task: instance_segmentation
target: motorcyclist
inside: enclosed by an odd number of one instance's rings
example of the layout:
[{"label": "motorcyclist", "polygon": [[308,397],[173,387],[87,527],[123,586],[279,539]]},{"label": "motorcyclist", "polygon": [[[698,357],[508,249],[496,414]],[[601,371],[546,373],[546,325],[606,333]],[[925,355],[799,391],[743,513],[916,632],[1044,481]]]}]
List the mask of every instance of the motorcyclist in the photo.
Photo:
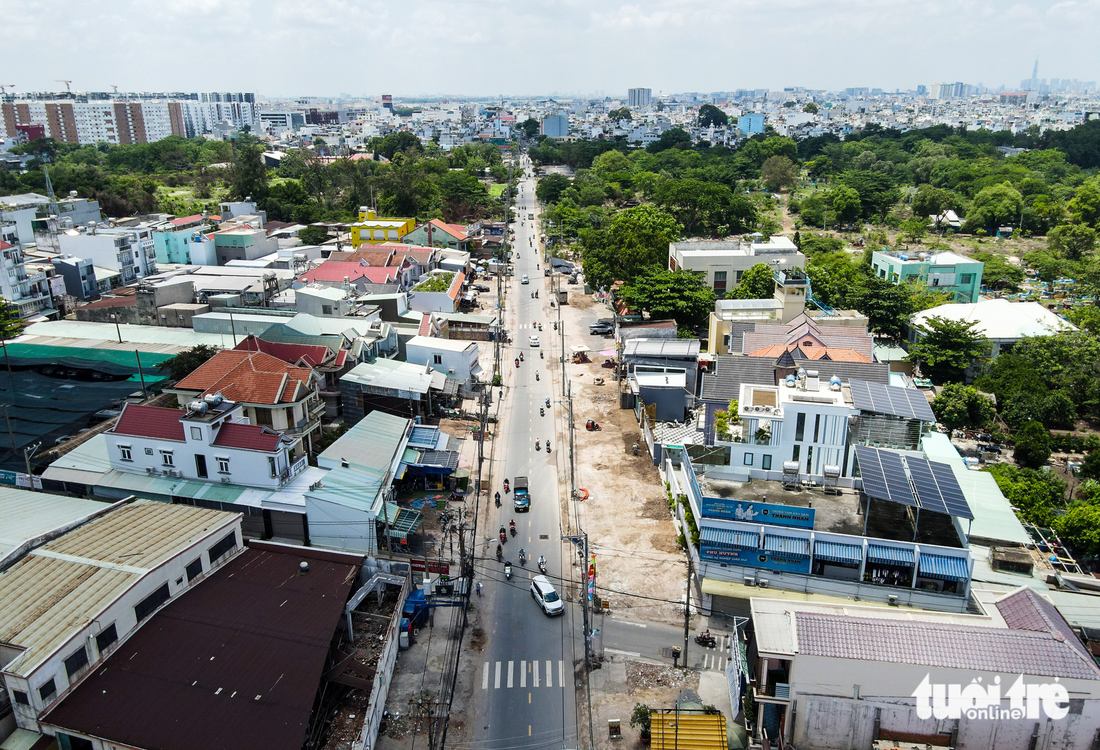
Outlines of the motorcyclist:
[{"label": "motorcyclist", "polygon": [[516,527],[516,524],[514,520],[509,521],[509,528],[514,531]]},{"label": "motorcyclist", "polygon": [[502,558],[503,550],[502,544],[498,543],[496,551],[496,555],[498,559],[498,560]]},{"label": "motorcyclist", "polygon": [[538,560],[538,565],[541,569],[542,568],[546,566],[546,561],[544,555],[540,555],[539,559]]},{"label": "motorcyclist", "polygon": [[541,407],[540,405],[540,416],[545,416],[545,411],[544,407]]},{"label": "motorcyclist", "polygon": [[537,370],[535,374],[536,378],[536,382],[540,380],[540,376],[538,371]]},{"label": "motorcyclist", "polygon": [[522,352],[521,352],[519,356],[519,361],[524,361],[524,356]]},{"label": "motorcyclist", "polygon": [[542,350],[540,348],[539,352],[540,356],[540,360],[544,358],[544,354]]},{"label": "motorcyclist", "polygon": [[501,503],[501,496],[499,491],[498,490],[495,494],[495,504],[499,507]]},{"label": "motorcyclist", "polygon": [[519,558],[521,562],[521,564],[525,563],[527,558],[526,557],[525,551],[522,547],[519,551]]},{"label": "motorcyclist", "polygon": [[545,404],[548,409],[550,406],[550,399],[548,396],[545,400]]},{"label": "motorcyclist", "polygon": [[541,450],[541,444],[540,440],[537,439],[535,443],[536,452],[537,451]]},{"label": "motorcyclist", "polygon": [[517,358],[515,361],[515,365],[518,369],[520,362],[521,361]]}]

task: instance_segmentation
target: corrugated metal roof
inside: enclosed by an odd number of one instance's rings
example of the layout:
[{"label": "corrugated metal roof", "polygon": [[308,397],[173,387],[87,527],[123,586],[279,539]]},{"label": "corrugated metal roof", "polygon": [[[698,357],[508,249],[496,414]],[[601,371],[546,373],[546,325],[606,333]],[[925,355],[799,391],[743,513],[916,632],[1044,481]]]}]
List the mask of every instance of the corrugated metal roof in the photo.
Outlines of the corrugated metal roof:
[{"label": "corrugated metal roof", "polygon": [[[302,747],[332,638],[357,575],[361,558],[348,557],[346,562],[306,549],[264,549],[248,549],[156,614],[44,717],[44,723],[134,747],[186,750],[201,747],[235,748],[239,750],[297,750]],[[299,562],[308,561],[308,573],[299,573]],[[165,706],[171,706],[171,718],[165,718]]]},{"label": "corrugated metal roof", "polygon": [[688,713],[668,710],[651,712],[651,731],[650,746],[651,750],[727,750],[728,746],[724,714]]},{"label": "corrugated metal roof", "polygon": [[29,542],[52,531],[70,526],[108,509],[108,504],[100,502],[20,489],[7,486],[0,486],[0,518],[4,519],[0,527],[0,567],[4,564],[5,557]]},{"label": "corrugated metal roof", "polygon": [[340,467],[345,461],[349,467],[370,473],[385,471],[391,464],[398,451],[404,447],[404,440],[412,420],[373,410],[341,436],[318,456],[318,466],[330,468]]},{"label": "corrugated metal roof", "polygon": [[429,371],[422,365],[380,358],[372,362],[365,362],[358,365],[341,377],[341,381],[347,381],[375,388],[424,394],[433,387],[435,373]]},{"label": "corrugated metal roof", "polygon": [[35,550],[0,575],[0,641],[27,649],[6,666],[4,670],[25,676],[139,580],[149,570],[156,567],[204,537],[231,523],[236,515],[194,507],[139,500],[116,509]]},{"label": "corrugated metal roof", "polygon": [[700,348],[700,341],[696,339],[660,339],[630,338],[624,342],[624,356],[646,356],[685,357],[693,357],[698,355]]}]

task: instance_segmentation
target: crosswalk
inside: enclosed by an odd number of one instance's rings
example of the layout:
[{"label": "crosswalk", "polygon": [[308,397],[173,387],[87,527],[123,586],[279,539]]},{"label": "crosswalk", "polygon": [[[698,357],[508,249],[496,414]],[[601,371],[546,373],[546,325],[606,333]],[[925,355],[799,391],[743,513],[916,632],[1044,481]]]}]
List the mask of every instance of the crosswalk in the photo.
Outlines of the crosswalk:
[{"label": "crosswalk", "polygon": [[563,660],[508,660],[510,661],[483,662],[481,690],[522,688],[526,689],[563,687],[565,680],[565,669]]}]

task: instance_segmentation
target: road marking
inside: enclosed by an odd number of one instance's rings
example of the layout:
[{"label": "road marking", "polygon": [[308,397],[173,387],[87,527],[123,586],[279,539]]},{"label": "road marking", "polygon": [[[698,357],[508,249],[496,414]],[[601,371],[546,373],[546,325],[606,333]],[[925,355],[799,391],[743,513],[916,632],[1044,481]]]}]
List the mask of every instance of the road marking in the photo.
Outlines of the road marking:
[{"label": "road marking", "polygon": [[562,659],[558,661],[559,682],[559,686],[564,687],[564,664]]},{"label": "road marking", "polygon": [[510,660],[508,663],[507,684],[508,689],[513,687],[513,676],[514,662]]},{"label": "road marking", "polygon": [[520,687],[525,689],[526,685],[526,677],[527,663],[524,659],[520,663]]},{"label": "road marking", "polygon": [[546,660],[546,687],[552,687],[552,664],[551,660]]},{"label": "road marking", "polygon": [[532,733],[532,729],[531,725],[529,725],[528,730],[528,734],[530,737]]},{"label": "road marking", "polygon": [[532,661],[533,675],[533,687],[537,688],[540,686],[539,675],[538,661]]},{"label": "road marking", "polygon": [[613,621],[619,623],[626,625],[629,625],[641,628],[647,628],[647,624],[634,622],[620,619],[616,618],[612,618]]},{"label": "road marking", "polygon": [[532,702],[532,695],[529,691],[528,697],[529,701],[528,701],[530,705]]},{"label": "road marking", "polygon": [[489,663],[487,660],[484,664],[483,672],[482,689],[484,690],[488,689],[489,673]]},{"label": "road marking", "polygon": [[495,665],[495,674],[494,689],[499,689],[501,680],[501,662],[497,661]]},{"label": "road marking", "polygon": [[638,652],[631,652],[619,650],[611,648],[604,648],[605,653],[611,653],[631,657],[639,657],[642,655]]}]

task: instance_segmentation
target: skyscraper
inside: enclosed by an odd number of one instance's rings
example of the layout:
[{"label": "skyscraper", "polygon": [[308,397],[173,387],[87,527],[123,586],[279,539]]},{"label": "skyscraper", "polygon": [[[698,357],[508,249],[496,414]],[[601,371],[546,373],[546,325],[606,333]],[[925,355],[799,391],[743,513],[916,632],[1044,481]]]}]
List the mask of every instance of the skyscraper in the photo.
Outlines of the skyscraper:
[{"label": "skyscraper", "polygon": [[649,88],[632,88],[628,90],[628,98],[627,105],[630,107],[647,107],[651,105],[652,98],[651,96],[652,90]]}]

